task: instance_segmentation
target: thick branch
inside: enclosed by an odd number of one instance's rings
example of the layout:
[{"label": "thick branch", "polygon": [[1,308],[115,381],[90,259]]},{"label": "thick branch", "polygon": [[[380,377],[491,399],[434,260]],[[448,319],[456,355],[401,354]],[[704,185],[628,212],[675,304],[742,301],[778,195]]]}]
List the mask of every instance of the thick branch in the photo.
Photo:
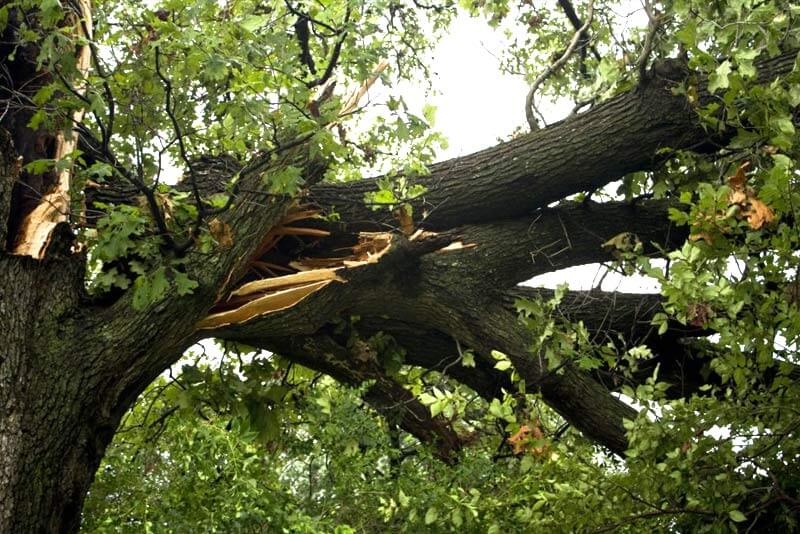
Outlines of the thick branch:
[{"label": "thick branch", "polygon": [[668,217],[668,209],[677,205],[666,201],[647,201],[639,203],[612,202],[600,204],[594,203],[571,203],[538,211],[526,217],[487,224],[465,226],[452,231],[453,236],[471,247],[430,257],[427,261],[440,263],[459,273],[463,280],[492,289],[511,287],[535,276],[578,265],[609,261],[617,251],[612,247],[603,247],[605,243],[621,233],[634,233],[643,245],[643,252],[656,255],[681,245],[687,237],[686,228],[673,226]]},{"label": "thick branch", "polygon": [[242,324],[211,332],[215,336],[252,343],[262,338],[266,343],[274,335],[287,336],[299,334],[298,329],[312,335],[334,317],[356,315],[405,321],[439,331],[479,354],[489,354],[494,348],[508,354],[530,388],[540,387],[546,401],[591,438],[620,453],[625,450],[625,435],[621,419],[634,417],[635,412],[609,394],[607,389],[586,374],[569,368],[562,368],[560,373],[548,373],[546,362],[528,351],[531,341],[529,335],[518,323],[516,312],[494,292],[489,292],[483,287],[463,283],[457,273],[440,264],[427,262],[424,251],[421,262],[412,251],[399,246],[394,254],[384,255],[379,263],[360,268],[349,276],[347,283],[333,283],[294,306]]},{"label": "thick branch", "polygon": [[[673,95],[671,90],[676,82],[658,76],[655,68],[652,77],[635,90],[617,96],[585,113],[474,154],[431,165],[430,175],[416,178],[429,189],[425,197],[413,202],[416,222],[432,229],[446,229],[465,224],[519,217],[575,193],[594,190],[631,172],[653,169],[664,159],[660,152],[665,148],[713,151],[718,145],[710,143],[694,111],[684,97]],[[347,224],[357,228],[397,227],[389,212],[375,212],[363,204],[364,194],[376,190],[376,182],[370,179],[347,184],[322,184],[312,189],[309,198],[324,208],[335,210]],[[798,51],[794,50],[758,64],[760,83],[791,73]],[[700,94],[701,103],[708,98],[708,94]]]},{"label": "thick branch", "polygon": [[395,319],[392,320],[372,316],[361,318],[357,325],[360,334],[370,336],[381,332],[391,335],[396,342],[407,351],[404,363],[442,373],[469,387],[488,401],[502,396],[502,390],[510,391],[512,386],[509,375],[494,369],[494,363],[488,355],[475,359],[475,367],[465,367],[461,360],[463,354],[469,347],[462,347],[454,339],[443,333],[422,325]]},{"label": "thick branch", "polygon": [[108,308],[86,306],[70,320],[81,322],[81,330],[92,334],[93,339],[75,340],[83,345],[95,343],[106,348],[97,351],[85,365],[94,371],[93,380],[103,381],[97,386],[103,405],[101,410],[118,418],[141,391],[165,368],[178,359],[185,349],[197,339],[196,324],[218,300],[239,279],[263,236],[280,220],[293,201],[288,197],[276,197],[267,193],[266,174],[289,164],[304,165],[307,178],[313,183],[321,178],[324,171],[324,162],[307,160],[308,149],[301,144],[285,152],[276,160],[256,158],[240,175],[241,192],[237,195],[234,207],[219,216],[220,222],[230,228],[232,243],[229,248],[220,247],[208,255],[191,249],[183,264],[189,277],[200,284],[190,295],[179,295],[176,286],[170,286],[162,297],[140,310],[133,309],[131,290]]}]

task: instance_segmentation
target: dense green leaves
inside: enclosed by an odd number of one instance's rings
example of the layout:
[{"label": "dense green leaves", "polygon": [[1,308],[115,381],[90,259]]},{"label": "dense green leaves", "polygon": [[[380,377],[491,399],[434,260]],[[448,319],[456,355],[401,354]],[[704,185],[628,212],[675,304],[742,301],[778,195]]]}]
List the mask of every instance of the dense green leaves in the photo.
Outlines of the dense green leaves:
[{"label": "dense green leaves", "polygon": [[[750,395],[745,403],[760,406],[756,420],[736,422],[743,406],[737,401],[722,403],[712,397],[655,404],[638,421],[630,423],[631,448],[627,463],[605,456],[571,430],[548,440],[548,453],[507,458],[505,437],[491,421],[515,418],[505,403],[473,403],[470,419],[477,438],[453,468],[432,458],[426,448],[405,437],[396,442],[396,431],[382,419],[364,409],[359,390],[345,389],[325,379],[303,382],[306,372],[258,355],[247,365],[225,361],[218,369],[188,366],[174,382],[162,380],[153,385],[127,420],[99,474],[86,509],[87,531],[139,530],[180,531],[202,523],[209,532],[270,527],[270,531],[315,532],[347,527],[343,532],[494,530],[502,533],[526,521],[556,531],[618,526],[624,531],[658,530],[671,525],[683,531],[717,531],[769,514],[770,524],[791,529],[794,524],[786,508],[770,507],[768,472],[780,476],[781,490],[790,496],[800,482],[796,467],[775,455],[775,446],[791,456],[798,452],[790,435],[798,420],[780,417],[778,411],[793,410],[798,394],[785,389],[774,408],[766,409],[767,391]],[[559,420],[531,396],[528,401],[546,430],[555,431]],[[249,406],[256,398],[264,406],[280,406],[280,418],[262,417]],[[432,398],[444,398],[444,393],[434,391]]]}]

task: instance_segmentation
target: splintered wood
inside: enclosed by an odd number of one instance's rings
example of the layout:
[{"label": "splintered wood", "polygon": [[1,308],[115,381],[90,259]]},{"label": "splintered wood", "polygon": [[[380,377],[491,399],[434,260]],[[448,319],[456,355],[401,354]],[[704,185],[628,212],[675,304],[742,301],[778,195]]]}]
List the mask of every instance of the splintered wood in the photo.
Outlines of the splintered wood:
[{"label": "splintered wood", "polygon": [[250,301],[235,309],[210,315],[198,323],[197,328],[202,329],[216,328],[229,325],[243,323],[253,318],[292,307],[309,295],[327,286],[333,280],[323,280],[269,293]]},{"label": "splintered wood", "polygon": [[[347,249],[350,253],[342,256],[330,258],[301,258],[288,265],[299,272],[280,276],[276,276],[246,283],[237,288],[212,309],[212,313],[197,324],[197,329],[210,329],[245,323],[254,318],[290,308],[333,282],[346,283],[346,279],[340,276],[346,270],[377,262],[391,247],[391,233],[361,233],[357,244]],[[300,235],[312,237],[323,237],[330,234],[322,230],[300,227],[287,227],[280,225],[270,231],[259,248],[258,258],[272,248],[283,235]],[[297,211],[294,216],[290,213],[282,223],[298,221]],[[309,218],[315,215],[311,210],[301,212]],[[272,266],[274,270],[286,269],[280,266]],[[263,263],[255,259],[254,264]]]},{"label": "splintered wood", "polygon": [[[37,206],[22,219],[12,252],[14,254],[31,256],[38,259],[42,259],[49,244],[56,225],[67,221],[70,205],[70,185],[72,169],[67,167],[57,171],[55,184],[52,190],[43,194]],[[74,17],[75,33],[78,37],[86,39],[87,43],[79,47],[76,56],[76,67],[81,77],[76,89],[81,95],[85,93],[86,85],[84,80],[91,66],[91,52],[88,42],[92,37],[92,26],[91,7],[88,0],[80,0],[81,15]],[[53,158],[58,161],[70,156],[77,146],[77,133],[70,127],[57,133]],[[85,111],[81,108],[73,113],[71,124],[80,124]]]}]

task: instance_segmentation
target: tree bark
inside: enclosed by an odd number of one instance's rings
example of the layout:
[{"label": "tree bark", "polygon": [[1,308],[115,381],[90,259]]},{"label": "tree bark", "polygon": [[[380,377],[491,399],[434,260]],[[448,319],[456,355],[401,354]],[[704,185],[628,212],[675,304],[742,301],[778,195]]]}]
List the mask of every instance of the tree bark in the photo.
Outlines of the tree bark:
[{"label": "tree bark", "polygon": [[63,325],[62,320],[81,300],[83,265],[78,257],[56,258],[38,262],[28,257],[0,256],[0,345],[3,351],[0,361],[0,532],[64,532],[77,530],[83,499],[106,447],[113,435],[117,421],[99,418],[93,403],[94,396],[89,381],[92,369],[86,365],[85,352],[75,342],[81,334]]}]

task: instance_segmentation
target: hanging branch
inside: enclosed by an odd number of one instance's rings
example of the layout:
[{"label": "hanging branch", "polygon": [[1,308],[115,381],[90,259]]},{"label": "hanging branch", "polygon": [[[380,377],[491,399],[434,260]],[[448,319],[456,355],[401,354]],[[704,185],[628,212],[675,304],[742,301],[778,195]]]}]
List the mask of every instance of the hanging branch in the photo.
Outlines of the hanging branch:
[{"label": "hanging branch", "polygon": [[589,28],[592,22],[594,13],[593,6],[593,0],[591,0],[588,6],[587,17],[586,21],[574,34],[567,48],[560,58],[548,66],[548,68],[535,79],[526,97],[526,118],[532,131],[538,130],[539,126],[534,115],[536,109],[534,99],[536,92],[543,82],[560,69],[569,59],[576,49],[584,34]]},{"label": "hanging branch", "polygon": [[639,76],[640,81],[645,79],[647,63],[652,52],[654,44],[654,38],[660,27],[662,22],[661,16],[653,10],[649,0],[644,0],[643,7],[649,21],[648,27],[648,31],[646,35],[642,50],[637,60],[636,66]]},{"label": "hanging branch", "polygon": [[[310,74],[316,75],[318,71],[310,50],[310,34],[312,30],[318,35],[313,26],[319,26],[329,31],[332,35],[338,37],[329,61],[322,75],[304,84],[309,89],[325,84],[330,78],[337,65],[343,44],[348,32],[342,28],[337,29],[316,19],[292,6],[290,2],[286,0],[285,4],[290,13],[298,17],[294,25],[295,32],[301,51],[300,60],[308,69]],[[351,10],[349,6],[346,11],[344,22],[345,27],[350,22]]]},{"label": "hanging branch", "polygon": [[308,16],[301,14],[298,18],[294,25],[295,32],[301,51],[300,58],[301,62],[307,66],[311,75],[316,75],[317,71],[313,58],[310,52],[309,37],[310,39],[309,20]]},{"label": "hanging branch", "polygon": [[[311,81],[306,83],[306,87],[310,89],[323,84],[327,82],[332,75],[334,70],[337,66],[342,47],[347,36],[347,29],[340,29],[337,33],[339,37],[334,47],[331,57],[323,74],[319,77]],[[351,13],[351,9],[348,7],[345,14],[344,25],[346,27],[350,20]]]},{"label": "hanging branch", "polygon": [[[591,50],[596,60],[600,61],[601,57],[597,50],[594,46],[589,46],[590,39],[587,31],[582,36],[578,44],[580,57],[580,73],[585,76],[586,72],[585,61],[587,50]],[[572,4],[569,0],[558,0],[559,5],[575,30],[577,31],[583,26],[583,22],[579,18],[576,13]]]}]

